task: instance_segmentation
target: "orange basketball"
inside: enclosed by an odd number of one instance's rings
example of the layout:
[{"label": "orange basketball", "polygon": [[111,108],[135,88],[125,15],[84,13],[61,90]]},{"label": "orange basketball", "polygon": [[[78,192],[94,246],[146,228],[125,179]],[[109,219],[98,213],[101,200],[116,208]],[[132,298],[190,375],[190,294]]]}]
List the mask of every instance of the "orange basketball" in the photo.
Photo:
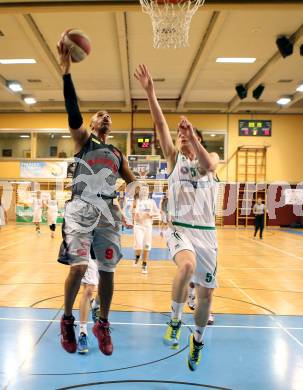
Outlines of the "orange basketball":
[{"label": "orange basketball", "polygon": [[81,62],[90,54],[91,50],[91,45],[89,37],[85,33],[80,30],[76,29],[69,29],[62,33],[61,38],[62,42],[67,48],[71,48],[71,56],[72,62]]}]

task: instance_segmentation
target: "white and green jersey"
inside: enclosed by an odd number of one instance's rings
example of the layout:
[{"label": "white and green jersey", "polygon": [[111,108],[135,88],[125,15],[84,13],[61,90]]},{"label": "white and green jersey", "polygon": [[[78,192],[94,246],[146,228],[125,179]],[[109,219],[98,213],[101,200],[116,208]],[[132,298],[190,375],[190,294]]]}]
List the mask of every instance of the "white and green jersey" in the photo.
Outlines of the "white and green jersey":
[{"label": "white and green jersey", "polygon": [[177,157],[175,166],[168,179],[169,193],[169,210],[173,225],[205,230],[215,230],[215,218],[216,200],[218,188],[218,182],[212,173],[205,173],[200,169],[198,159],[192,160],[179,153]]}]

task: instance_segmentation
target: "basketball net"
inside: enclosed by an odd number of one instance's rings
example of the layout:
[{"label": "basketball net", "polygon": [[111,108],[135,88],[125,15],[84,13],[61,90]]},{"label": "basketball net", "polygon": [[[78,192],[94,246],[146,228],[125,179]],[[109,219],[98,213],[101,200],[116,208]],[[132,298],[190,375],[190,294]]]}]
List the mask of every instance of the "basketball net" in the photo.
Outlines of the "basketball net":
[{"label": "basketball net", "polygon": [[188,40],[189,38],[189,29],[192,18],[200,6],[203,6],[205,0],[140,0],[143,12],[151,16],[153,31],[153,44],[154,48],[180,48],[189,46]]}]

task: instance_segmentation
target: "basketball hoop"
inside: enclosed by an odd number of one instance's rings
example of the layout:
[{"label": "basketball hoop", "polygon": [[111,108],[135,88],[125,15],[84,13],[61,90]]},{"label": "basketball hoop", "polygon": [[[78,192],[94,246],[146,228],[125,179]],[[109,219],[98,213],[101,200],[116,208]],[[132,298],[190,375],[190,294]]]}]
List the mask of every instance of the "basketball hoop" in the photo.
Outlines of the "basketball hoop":
[{"label": "basketball hoop", "polygon": [[140,0],[143,12],[149,14],[152,20],[153,34],[153,46],[156,48],[180,48],[188,46],[189,30],[192,18],[200,6],[203,6],[205,0]]}]

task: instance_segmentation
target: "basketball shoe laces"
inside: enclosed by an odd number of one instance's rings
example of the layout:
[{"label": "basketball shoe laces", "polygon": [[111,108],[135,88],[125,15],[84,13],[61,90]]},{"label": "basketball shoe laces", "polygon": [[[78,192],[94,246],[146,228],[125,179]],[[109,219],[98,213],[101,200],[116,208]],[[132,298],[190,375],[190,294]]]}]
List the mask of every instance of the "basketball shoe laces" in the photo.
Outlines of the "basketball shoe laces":
[{"label": "basketball shoe laces", "polygon": [[74,321],[68,320],[64,320],[64,339],[65,337],[68,341],[69,342],[73,342],[75,339],[75,334],[74,327],[75,329],[77,325],[74,324]]},{"label": "basketball shoe laces", "polygon": [[171,328],[172,329],[171,332],[171,338],[175,339],[177,337],[177,333],[181,325],[181,321],[180,323],[179,321],[177,325],[174,325],[172,320],[168,323],[167,323]]},{"label": "basketball shoe laces", "polygon": [[201,346],[198,346],[193,343],[194,350],[193,351],[193,359],[196,363],[199,359],[199,353],[203,347],[203,343]]},{"label": "basketball shoe laces", "polygon": [[107,325],[109,324],[105,324],[101,322],[100,325],[101,323],[101,327],[103,334],[103,340],[105,345],[107,345],[111,343],[111,328]]}]

